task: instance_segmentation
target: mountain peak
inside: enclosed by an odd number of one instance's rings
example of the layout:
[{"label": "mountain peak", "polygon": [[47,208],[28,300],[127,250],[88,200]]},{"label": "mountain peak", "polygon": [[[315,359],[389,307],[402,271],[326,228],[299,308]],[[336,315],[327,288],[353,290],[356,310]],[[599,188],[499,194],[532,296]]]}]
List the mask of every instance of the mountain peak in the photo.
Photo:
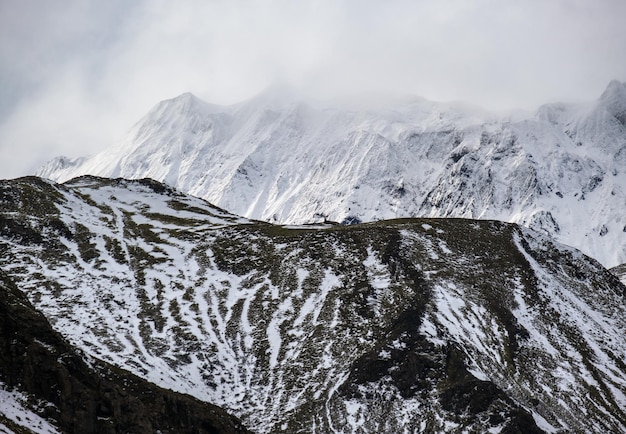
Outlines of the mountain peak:
[{"label": "mountain peak", "polygon": [[626,83],[616,80],[612,80],[607,87],[603,93],[601,99],[609,98],[615,95],[622,95],[626,94]]},{"label": "mountain peak", "polygon": [[58,156],[49,161],[39,168],[37,173],[42,177],[47,178],[52,178],[56,175],[61,174],[68,174],[67,177],[72,175],[68,175],[87,159],[86,157],[72,158],[64,156]]},{"label": "mountain peak", "polygon": [[612,80],[603,93],[600,99],[601,104],[605,106],[609,113],[613,115],[616,119],[626,126],[626,83],[621,82],[616,80]]},{"label": "mountain peak", "polygon": [[225,107],[220,105],[208,103],[190,92],[185,92],[173,98],[160,101],[152,110],[151,113],[156,113],[160,117],[164,115],[168,116],[177,115],[203,114],[221,112],[225,110]]},{"label": "mountain peak", "polygon": [[187,92],[170,99],[163,100],[158,103],[139,121],[138,125],[141,125],[142,130],[150,130],[157,127],[157,130],[165,125],[179,125],[179,131],[182,125],[186,125],[186,128],[195,123],[198,119],[203,119],[209,114],[223,111],[224,107],[207,103],[190,92]]},{"label": "mountain peak", "polygon": [[626,106],[626,83],[616,80],[612,80],[607,87],[600,97],[600,101],[604,102],[610,105],[614,105],[617,103]]},{"label": "mountain peak", "polygon": [[190,92],[185,92],[179,96],[161,101],[158,105],[164,105],[170,107],[178,107],[188,109],[195,107],[206,105],[206,103],[198,98]]},{"label": "mountain peak", "polygon": [[193,99],[197,99],[197,97],[192,93],[188,91],[186,92],[185,92],[176,97],[172,98],[172,100],[182,100]]}]

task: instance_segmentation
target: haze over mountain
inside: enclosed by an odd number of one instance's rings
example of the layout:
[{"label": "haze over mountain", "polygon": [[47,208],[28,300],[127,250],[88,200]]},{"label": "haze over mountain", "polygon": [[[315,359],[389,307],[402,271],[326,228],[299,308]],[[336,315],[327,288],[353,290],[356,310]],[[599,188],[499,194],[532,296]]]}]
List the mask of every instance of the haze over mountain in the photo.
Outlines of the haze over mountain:
[{"label": "haze over mountain", "polygon": [[[626,342],[626,288],[595,261],[536,232],[508,223],[459,219],[407,219],[350,226],[328,225],[285,227],[243,219],[154,181],[81,177],[61,185],[33,177],[0,182],[0,291],[9,295],[0,305],[12,315],[2,315],[0,343],[15,350],[0,352],[0,380],[14,387],[11,397],[28,392],[32,401],[51,411],[60,403],[48,393],[57,386],[28,389],[29,381],[7,381],[20,359],[38,366],[32,355],[52,355],[52,373],[78,366],[85,373],[88,365],[60,354],[78,354],[60,339],[20,294],[20,289],[70,343],[86,354],[84,361],[99,359],[124,368],[156,384],[220,406],[239,417],[248,429],[256,433],[491,432],[495,433],[584,432],[626,432]],[[90,410],[99,433],[116,422],[123,432],[121,421],[134,412],[117,413],[114,405]],[[150,401],[142,391],[154,389],[122,382],[116,391],[135,391],[122,399]],[[101,399],[97,391],[82,389],[81,403]],[[13,312],[22,312],[32,323],[14,322]],[[225,425],[237,429],[236,421],[217,411]],[[177,399],[202,409],[198,402],[176,395]],[[183,404],[170,406],[182,416]]]},{"label": "haze over mountain", "polygon": [[57,158],[38,171],[38,175],[61,182],[84,174],[132,179],[150,177],[207,200],[240,216],[280,223],[302,223],[329,220],[341,222],[371,221],[405,216],[460,217],[501,220],[519,223],[552,235],[563,242],[574,246],[610,267],[626,262],[626,84],[613,80],[598,100],[584,104],[547,104],[527,116],[493,114],[465,104],[431,102],[417,98],[366,104],[335,104],[304,100],[284,89],[272,88],[255,98],[233,106],[211,106],[188,93],[158,104],[130,130],[126,138],[95,156],[76,159]]}]

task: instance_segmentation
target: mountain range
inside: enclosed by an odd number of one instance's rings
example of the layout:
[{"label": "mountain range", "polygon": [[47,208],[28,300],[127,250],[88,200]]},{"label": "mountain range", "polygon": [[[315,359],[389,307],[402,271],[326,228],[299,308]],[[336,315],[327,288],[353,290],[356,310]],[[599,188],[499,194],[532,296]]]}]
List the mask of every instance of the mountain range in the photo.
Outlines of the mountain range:
[{"label": "mountain range", "polygon": [[[0,408],[0,428],[8,432],[213,432],[300,433],[444,432],[455,433],[626,432],[626,286],[593,259],[541,233],[515,224],[489,220],[426,218],[397,219],[358,224],[277,225],[235,216],[200,199],[150,179],[130,180],[85,176],[60,184],[33,176],[0,182],[0,345]],[[79,404],[72,416],[62,410]],[[219,419],[202,422],[211,413]]]},{"label": "mountain range", "polygon": [[210,105],[187,93],[156,105],[122,140],[97,155],[72,159],[60,157],[48,163],[36,174],[60,182],[85,174],[132,179],[153,178],[208,201],[235,214],[272,223],[297,224],[331,221],[346,223],[367,222],[400,217],[456,217],[500,220],[522,224],[577,248],[610,268],[626,262],[626,84],[614,80],[597,100],[587,103],[555,103],[542,106],[535,113],[496,114],[465,104],[432,102],[417,98],[394,99],[365,102],[319,102],[276,87],[250,100],[230,106]]},{"label": "mountain range", "polygon": [[95,156],[53,159],[34,176],[0,182],[0,432],[5,433],[245,433],[507,433],[626,432],[626,179],[626,84],[614,80],[595,102],[546,104],[533,113],[492,113],[464,103],[437,103],[414,97],[322,102],[276,86],[250,100],[230,106],[211,105],[188,93],[156,105],[122,140]]}]

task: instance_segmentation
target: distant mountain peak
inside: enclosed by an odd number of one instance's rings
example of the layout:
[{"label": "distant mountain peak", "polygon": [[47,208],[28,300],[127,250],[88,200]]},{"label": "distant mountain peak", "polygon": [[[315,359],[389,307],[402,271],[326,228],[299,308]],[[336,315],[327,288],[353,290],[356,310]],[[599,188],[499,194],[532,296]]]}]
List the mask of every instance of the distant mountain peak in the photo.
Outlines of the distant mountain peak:
[{"label": "distant mountain peak", "polygon": [[188,91],[183,93],[178,96],[171,99],[173,101],[188,101],[199,100],[194,94]]},{"label": "distant mountain peak", "polygon": [[620,82],[616,80],[612,80],[600,98],[601,103],[605,106],[608,111],[612,115],[626,128],[626,83]]},{"label": "distant mountain peak", "polygon": [[157,104],[157,107],[166,107],[169,109],[176,109],[182,112],[190,112],[188,111],[209,107],[210,105],[204,101],[200,99],[190,92],[186,92],[182,94],[173,98],[164,100]]},{"label": "distant mountain peak", "polygon": [[626,83],[616,80],[612,80],[608,85],[600,98],[603,99],[611,98],[617,95],[620,96],[626,96]]},{"label": "distant mountain peak", "polygon": [[65,156],[58,156],[49,161],[38,170],[39,176],[46,178],[51,178],[56,175],[57,176],[67,173],[71,173],[73,171],[83,163],[87,158],[85,157],[74,158],[70,158]]}]

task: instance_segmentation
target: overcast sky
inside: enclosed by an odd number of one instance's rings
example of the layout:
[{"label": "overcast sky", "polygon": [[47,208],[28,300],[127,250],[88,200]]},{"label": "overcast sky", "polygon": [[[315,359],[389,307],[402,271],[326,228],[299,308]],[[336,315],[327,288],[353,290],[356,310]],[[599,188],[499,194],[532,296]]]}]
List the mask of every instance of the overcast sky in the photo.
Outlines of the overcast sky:
[{"label": "overcast sky", "polygon": [[244,100],[274,83],[284,81],[310,95],[325,99],[335,95],[385,91],[422,96],[436,101],[464,100],[495,110],[515,108],[532,109],[545,102],[595,100],[613,78],[626,82],[626,1],[622,0],[268,0],[104,0],[0,0],[0,179],[32,174],[42,163],[57,155],[79,156],[99,152],[116,140],[157,102],[190,91],[206,101],[226,104]]}]

